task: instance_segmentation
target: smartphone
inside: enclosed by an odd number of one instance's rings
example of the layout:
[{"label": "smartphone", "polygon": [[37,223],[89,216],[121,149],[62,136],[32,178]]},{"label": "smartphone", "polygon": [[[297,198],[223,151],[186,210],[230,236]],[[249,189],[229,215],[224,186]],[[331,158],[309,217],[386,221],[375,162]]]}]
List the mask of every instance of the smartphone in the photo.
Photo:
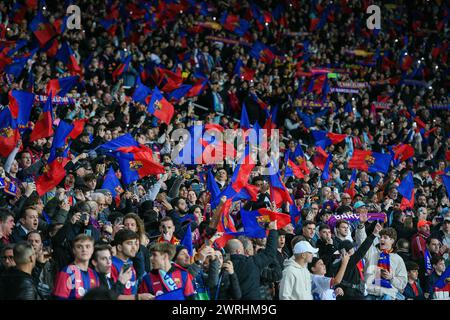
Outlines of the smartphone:
[{"label": "smartphone", "polygon": [[84,234],[86,234],[88,236],[92,236],[92,230],[86,229],[84,230]]},{"label": "smartphone", "polygon": [[223,257],[223,261],[224,263],[230,261],[231,258],[229,253],[226,253]]},{"label": "smartphone", "polygon": [[85,221],[89,219],[89,217],[88,213],[82,213],[81,218],[82,221]]}]

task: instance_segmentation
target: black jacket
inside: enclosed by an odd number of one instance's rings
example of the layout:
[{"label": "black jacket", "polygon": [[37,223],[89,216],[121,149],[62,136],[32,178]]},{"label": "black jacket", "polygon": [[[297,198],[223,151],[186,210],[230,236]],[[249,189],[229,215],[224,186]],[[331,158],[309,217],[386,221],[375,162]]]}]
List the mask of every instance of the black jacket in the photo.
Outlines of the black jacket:
[{"label": "black jacket", "polygon": [[25,241],[26,239],[27,234],[21,226],[20,225],[15,227],[14,228],[10,237],[11,242],[13,243],[17,243],[21,241]]},{"label": "black jacket", "polygon": [[1,275],[0,280],[0,300],[43,300],[39,294],[36,286],[33,280],[32,276],[22,271],[15,268],[11,268]]},{"label": "black jacket", "polygon": [[112,291],[115,296],[118,297],[119,295],[123,294],[125,287],[120,281],[114,282],[113,279],[107,277],[106,274],[101,273],[97,272],[97,274],[99,278],[100,287],[103,288],[107,289]]},{"label": "black jacket", "polygon": [[231,257],[235,272],[238,277],[240,286],[242,293],[242,300],[261,300],[260,289],[261,284],[260,280],[261,271],[276,259],[278,231],[274,230],[270,230],[267,240],[266,248],[253,256],[247,257],[240,254],[232,254]]},{"label": "black jacket", "polygon": [[363,285],[357,266],[358,262],[363,258],[369,249],[375,239],[375,235],[370,234],[350,258],[345,272],[341,283],[336,287],[342,287],[345,296],[341,299],[350,299],[354,300],[363,299],[363,292],[353,286]]}]

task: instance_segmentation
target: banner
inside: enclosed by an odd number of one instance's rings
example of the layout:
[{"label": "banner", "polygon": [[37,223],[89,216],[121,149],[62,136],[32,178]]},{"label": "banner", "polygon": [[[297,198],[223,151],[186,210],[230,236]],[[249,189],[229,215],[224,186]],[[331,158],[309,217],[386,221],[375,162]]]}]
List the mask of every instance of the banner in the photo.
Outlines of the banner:
[{"label": "banner", "polygon": [[334,92],[347,93],[355,94],[359,93],[359,90],[355,89],[346,88],[332,87],[330,88],[330,92]]},{"label": "banner", "polygon": [[393,105],[394,104],[383,102],[379,102],[375,101],[371,103],[373,104],[372,105],[377,109],[385,109],[383,110],[390,109]]},{"label": "banner", "polygon": [[[75,104],[75,99],[71,98],[64,96],[66,97],[54,96],[51,103],[59,105],[64,105]],[[35,95],[35,103],[45,103],[47,100],[48,96],[44,95]]]},{"label": "banner", "polygon": [[234,40],[229,38],[212,36],[206,36],[205,39],[207,40],[220,42],[234,45],[238,45],[251,46],[251,43],[244,41]]},{"label": "banner", "polygon": [[[353,213],[351,214],[334,215],[330,217],[330,218],[327,222],[328,225],[333,229],[338,221],[340,220],[344,220],[351,223],[359,220],[359,214]],[[385,213],[369,213],[367,214],[368,218],[368,221],[383,220],[384,223],[387,219],[387,217]]]},{"label": "banner", "polygon": [[296,106],[299,107],[319,108],[334,108],[335,105],[334,102],[328,102],[312,101],[301,99],[297,100],[296,101]]},{"label": "banner", "polygon": [[448,105],[432,105],[430,108],[430,109],[435,110],[450,110],[450,104],[446,104]]}]

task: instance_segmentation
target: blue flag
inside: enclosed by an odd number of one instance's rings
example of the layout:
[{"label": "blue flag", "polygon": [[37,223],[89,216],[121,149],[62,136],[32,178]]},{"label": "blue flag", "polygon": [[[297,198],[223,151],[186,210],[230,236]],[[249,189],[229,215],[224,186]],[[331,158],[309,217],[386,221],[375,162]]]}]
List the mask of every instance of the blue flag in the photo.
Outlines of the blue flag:
[{"label": "blue flag", "polygon": [[186,230],[185,234],[180,244],[186,247],[190,257],[194,256],[193,255],[193,248],[192,237],[191,224],[189,223]]}]

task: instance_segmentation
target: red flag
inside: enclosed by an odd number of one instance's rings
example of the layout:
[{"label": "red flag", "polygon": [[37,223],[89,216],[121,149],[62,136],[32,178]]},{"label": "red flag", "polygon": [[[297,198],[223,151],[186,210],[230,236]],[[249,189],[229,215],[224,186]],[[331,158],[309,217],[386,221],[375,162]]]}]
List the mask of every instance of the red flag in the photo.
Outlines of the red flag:
[{"label": "red flag", "polygon": [[36,179],[36,190],[40,197],[55,187],[65,178],[66,174],[64,167],[68,163],[69,159],[65,158],[56,158],[51,164],[47,164],[44,168],[44,173]]}]

